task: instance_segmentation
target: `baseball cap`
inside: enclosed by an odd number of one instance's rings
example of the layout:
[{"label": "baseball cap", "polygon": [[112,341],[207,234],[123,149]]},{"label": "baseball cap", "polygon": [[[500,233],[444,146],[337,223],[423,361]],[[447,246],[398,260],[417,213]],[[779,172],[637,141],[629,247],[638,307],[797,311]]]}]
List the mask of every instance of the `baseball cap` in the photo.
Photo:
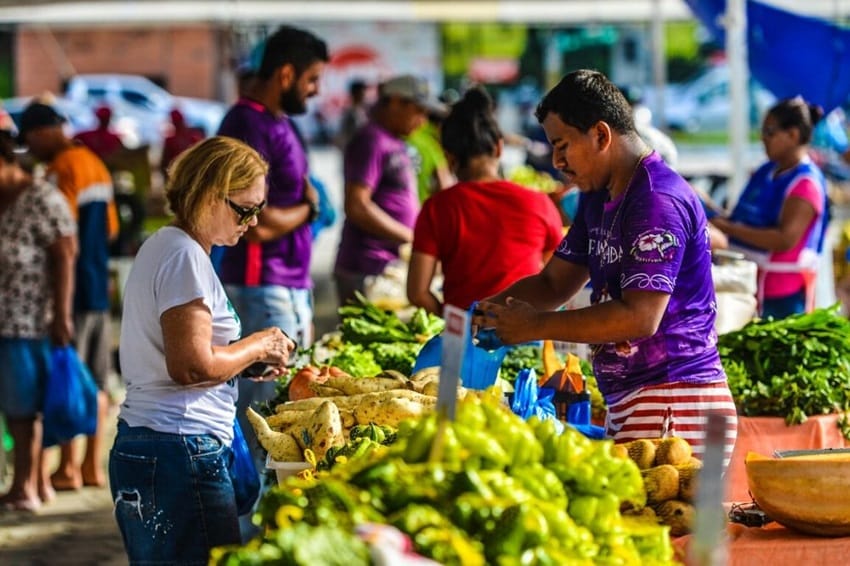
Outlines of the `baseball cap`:
[{"label": "baseball cap", "polygon": [[388,79],[379,85],[379,97],[395,96],[412,101],[420,106],[429,112],[437,114],[446,114],[448,110],[447,106],[435,97],[432,96],[427,82],[422,78],[411,75],[401,75]]},{"label": "baseball cap", "polygon": [[21,115],[19,122],[19,134],[18,138],[20,143],[24,143],[24,138],[29,131],[40,128],[50,126],[59,126],[67,120],[51,106],[40,102],[33,102],[27,106]]}]

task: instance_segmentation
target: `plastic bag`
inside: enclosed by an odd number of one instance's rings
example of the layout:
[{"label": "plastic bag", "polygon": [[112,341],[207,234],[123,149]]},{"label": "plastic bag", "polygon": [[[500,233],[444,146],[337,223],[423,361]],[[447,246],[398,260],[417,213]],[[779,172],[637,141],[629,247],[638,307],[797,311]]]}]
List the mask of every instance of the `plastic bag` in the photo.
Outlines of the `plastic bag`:
[{"label": "plastic bag", "polygon": [[591,424],[591,406],[590,395],[588,391],[584,389],[581,393],[574,395],[574,399],[569,403],[567,413],[567,423],[579,431],[585,436],[592,439],[601,439],[605,437],[605,428]]},{"label": "plastic bag", "polygon": [[490,332],[496,341],[480,342],[476,345],[472,341],[471,336],[467,346],[461,369],[462,383],[464,387],[472,389],[483,390],[495,384],[502,363],[508,351],[508,347],[501,345],[494,333]]},{"label": "plastic bag", "polygon": [[234,433],[232,444],[233,459],[229,470],[236,498],[238,514],[243,515],[251,511],[260,494],[261,480],[240,425],[238,419],[234,419],[233,429]]},{"label": "plastic bag", "polygon": [[92,435],[96,432],[98,413],[97,386],[89,370],[79,357],[77,352],[73,346],[53,347],[51,358],[51,369],[47,384],[43,414],[43,435],[42,446],[47,447],[64,443],[81,434]]},{"label": "plastic bag", "polygon": [[536,373],[533,369],[526,368],[519,372],[515,381],[513,398],[511,402],[511,410],[520,417],[526,420],[535,415],[542,420],[551,419],[555,421],[559,432],[563,430],[563,425],[557,416],[557,412],[553,401],[555,390],[548,388],[539,388]]},{"label": "plastic bag", "polygon": [[[464,387],[471,389],[483,390],[495,384],[501,364],[510,347],[502,344],[491,329],[481,329],[478,334],[478,344],[474,343],[470,332],[461,366],[461,380]],[[433,336],[423,347],[418,355],[412,371],[413,374],[426,367],[441,366],[442,346],[442,335]],[[471,316],[475,304],[469,310]]]}]

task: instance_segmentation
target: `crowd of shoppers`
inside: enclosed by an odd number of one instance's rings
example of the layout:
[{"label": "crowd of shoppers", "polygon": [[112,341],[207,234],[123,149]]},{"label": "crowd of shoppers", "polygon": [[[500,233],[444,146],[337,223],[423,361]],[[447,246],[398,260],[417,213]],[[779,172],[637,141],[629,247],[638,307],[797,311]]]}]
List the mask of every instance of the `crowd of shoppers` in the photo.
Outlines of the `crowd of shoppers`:
[{"label": "crowd of shoppers", "polygon": [[[410,302],[438,315],[447,304],[466,309],[478,302],[473,329],[488,328],[505,345],[543,339],[590,344],[595,374],[608,406],[607,434],[619,442],[675,430],[702,453],[706,412],[717,409],[727,416],[726,455],[730,457],[736,431],[735,408],[717,352],[709,222],[696,193],[653,146],[624,94],[601,72],[582,70],[568,74],[540,100],[535,116],[552,151],[552,169],[579,194],[567,234],[557,207],[546,195],[504,180],[500,166],[505,136],[497,124],[493,102],[483,87],[471,87],[448,107],[433,95],[426,80],[410,73],[386,77],[375,84],[375,104],[366,105],[367,83],[352,82],[351,105],[338,140],[344,152],[343,224],[333,272],[339,304],[345,304],[412,245],[406,291]],[[212,547],[245,540],[245,516],[240,520],[233,473],[234,420],[240,421],[259,469],[264,459],[245,415],[247,408],[271,400],[296,348],[308,348],[314,340],[311,267],[314,225],[322,208],[295,121],[316,94],[330,57],[326,41],[303,29],[283,25],[264,40],[251,67],[242,70],[239,96],[211,139],[184,130],[179,111],[173,111],[174,135],[166,141],[162,159],[166,199],[174,221],[150,235],[137,252],[124,293],[119,353],[126,391],[109,460],[108,478],[117,520],[130,562],[204,563]],[[62,117],[52,106],[34,101],[21,116],[19,136],[0,132],[0,405],[16,444],[12,486],[0,499],[3,508],[31,512],[54,497],[53,490],[106,485],[101,459],[110,357],[108,243],[119,229],[110,174],[97,155],[65,134]],[[806,309],[808,255],[820,253],[828,217],[824,179],[806,155],[819,110],[796,97],[779,102],[766,115],[761,133],[769,161],[754,174],[732,216],[709,220],[736,245],[767,258],[762,265],[763,314],[778,317]],[[98,427],[81,458],[71,442],[62,447],[59,469],[48,477],[41,445],[41,404],[50,367],[50,346],[74,344],[100,385]],[[100,128],[75,140],[100,148],[111,144],[108,113],[102,110]],[[17,142],[42,166],[44,175],[30,173],[18,163]],[[561,308],[589,284],[592,305],[571,311]],[[430,150],[410,156],[418,135],[428,136]],[[253,364],[267,366],[262,378],[239,377]],[[656,407],[659,395],[667,399],[665,411]],[[421,167],[428,151],[434,168]]]}]

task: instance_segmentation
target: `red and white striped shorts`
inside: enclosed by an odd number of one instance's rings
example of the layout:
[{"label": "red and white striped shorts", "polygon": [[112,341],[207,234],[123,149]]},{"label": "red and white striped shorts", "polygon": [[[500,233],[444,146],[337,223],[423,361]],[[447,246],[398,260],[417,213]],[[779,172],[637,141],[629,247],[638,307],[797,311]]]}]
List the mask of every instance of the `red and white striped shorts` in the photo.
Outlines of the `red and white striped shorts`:
[{"label": "red and white striped shorts", "polygon": [[668,436],[677,436],[685,439],[691,444],[695,458],[702,458],[704,451],[705,427],[709,413],[718,413],[727,417],[724,469],[728,466],[737,436],[737,414],[733,399],[725,381],[705,384],[675,383],[646,387],[630,394],[608,407],[606,423],[606,435],[619,443],[641,438],[656,438]]}]

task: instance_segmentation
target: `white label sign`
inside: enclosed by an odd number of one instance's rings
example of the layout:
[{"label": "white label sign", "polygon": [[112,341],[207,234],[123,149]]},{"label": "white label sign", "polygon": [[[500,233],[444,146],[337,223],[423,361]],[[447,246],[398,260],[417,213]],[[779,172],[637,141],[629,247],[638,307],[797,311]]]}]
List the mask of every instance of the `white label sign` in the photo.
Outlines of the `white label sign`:
[{"label": "white label sign", "polygon": [[454,419],[458,386],[466,347],[469,342],[470,320],[467,311],[458,308],[451,305],[445,305],[443,315],[446,322],[446,327],[442,334],[441,366],[437,405],[437,410],[443,418]]}]

